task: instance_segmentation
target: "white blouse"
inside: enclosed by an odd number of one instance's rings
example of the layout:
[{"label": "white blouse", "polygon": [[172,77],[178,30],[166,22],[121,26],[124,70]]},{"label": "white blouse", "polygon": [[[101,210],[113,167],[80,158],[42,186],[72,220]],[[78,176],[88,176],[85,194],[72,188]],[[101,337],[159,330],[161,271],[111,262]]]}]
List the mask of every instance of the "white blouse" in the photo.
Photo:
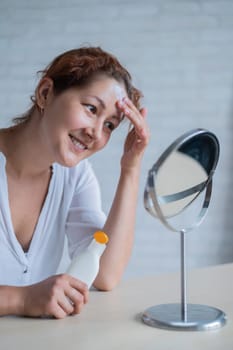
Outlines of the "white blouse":
[{"label": "white blouse", "polygon": [[62,256],[64,244],[65,236],[67,236],[70,258],[78,254],[88,245],[92,238],[94,231],[102,228],[106,218],[101,208],[101,201],[99,187],[98,183],[91,166],[87,160],[82,161],[76,166],[69,169],[57,164],[53,164],[53,174],[51,178],[47,195],[36,226],[33,235],[28,252],[25,253],[17,239],[13,228],[9,204],[7,180],[5,168],[6,160],[4,155],[0,152],[0,285],[18,285],[16,286],[29,285],[38,282],[56,273],[58,267]]}]

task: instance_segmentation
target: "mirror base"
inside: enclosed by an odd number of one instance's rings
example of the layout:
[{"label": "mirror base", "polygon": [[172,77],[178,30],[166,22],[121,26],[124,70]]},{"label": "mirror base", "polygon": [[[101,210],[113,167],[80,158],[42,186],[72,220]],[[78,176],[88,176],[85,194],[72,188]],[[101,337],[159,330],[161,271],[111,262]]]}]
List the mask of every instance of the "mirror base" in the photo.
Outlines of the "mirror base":
[{"label": "mirror base", "polygon": [[214,330],[219,328],[223,326],[226,322],[226,316],[224,312],[216,308],[204,305],[194,304],[187,304],[187,321],[182,320],[181,313],[181,304],[177,303],[178,304],[164,304],[151,307],[144,311],[142,315],[142,319],[144,323],[150,326],[160,328],[171,330],[190,331],[199,331]]}]

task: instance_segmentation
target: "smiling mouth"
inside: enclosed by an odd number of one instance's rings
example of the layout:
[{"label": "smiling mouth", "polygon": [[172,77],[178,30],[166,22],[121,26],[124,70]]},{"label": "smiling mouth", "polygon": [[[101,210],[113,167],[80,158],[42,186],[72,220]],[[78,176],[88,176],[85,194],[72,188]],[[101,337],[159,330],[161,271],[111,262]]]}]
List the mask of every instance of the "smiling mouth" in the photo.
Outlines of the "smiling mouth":
[{"label": "smiling mouth", "polygon": [[88,147],[77,139],[77,137],[76,139],[73,135],[69,134],[69,136],[73,144],[77,149],[82,150],[86,150]]}]

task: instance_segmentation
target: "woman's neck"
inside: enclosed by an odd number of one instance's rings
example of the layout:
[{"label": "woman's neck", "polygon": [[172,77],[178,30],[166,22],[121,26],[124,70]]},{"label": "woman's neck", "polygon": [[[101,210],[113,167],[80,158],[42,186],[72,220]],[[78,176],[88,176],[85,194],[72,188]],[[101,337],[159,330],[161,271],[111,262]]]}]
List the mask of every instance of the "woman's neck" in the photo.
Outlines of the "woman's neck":
[{"label": "woman's neck", "polygon": [[39,123],[37,123],[36,118],[35,119],[21,124],[4,129],[0,130],[0,149],[4,154],[6,158],[7,162],[7,171],[13,174],[18,177],[28,177],[36,176],[40,175],[49,170],[53,162],[49,157],[44,145],[43,141],[40,135],[39,128]]}]

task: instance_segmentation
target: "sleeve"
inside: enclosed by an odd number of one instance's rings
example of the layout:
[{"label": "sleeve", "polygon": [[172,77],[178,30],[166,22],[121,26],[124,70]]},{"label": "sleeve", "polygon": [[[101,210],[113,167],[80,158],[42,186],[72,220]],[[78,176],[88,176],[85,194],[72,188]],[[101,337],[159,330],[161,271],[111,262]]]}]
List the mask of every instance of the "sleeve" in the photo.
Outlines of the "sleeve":
[{"label": "sleeve", "polygon": [[87,247],[91,240],[95,231],[103,228],[106,218],[106,216],[102,210],[101,203],[101,198],[99,184],[92,168],[89,162],[85,161],[82,167],[81,172],[78,176],[75,184],[74,193],[69,210],[66,225],[66,232],[68,244],[69,255],[71,259]]}]

